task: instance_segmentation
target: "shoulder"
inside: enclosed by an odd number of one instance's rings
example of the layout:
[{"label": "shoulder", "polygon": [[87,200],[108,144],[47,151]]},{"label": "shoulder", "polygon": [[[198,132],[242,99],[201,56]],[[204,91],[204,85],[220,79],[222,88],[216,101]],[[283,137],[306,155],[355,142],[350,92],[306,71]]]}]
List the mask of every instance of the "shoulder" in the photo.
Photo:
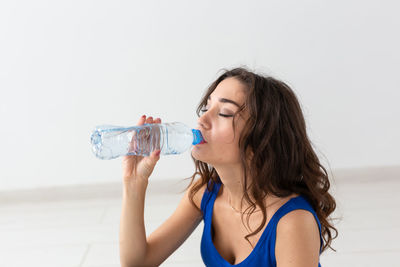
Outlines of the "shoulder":
[{"label": "shoulder", "polygon": [[290,212],[289,212],[280,219],[278,223],[277,229],[280,229],[284,231],[290,231],[307,230],[307,232],[311,231],[311,233],[316,232],[319,236],[319,230],[318,225],[313,214],[309,211],[304,209],[297,209]]},{"label": "shoulder", "polygon": [[291,266],[289,262],[295,262],[299,264],[298,266],[317,266],[319,257],[320,243],[320,234],[317,222],[314,216],[310,211],[301,209],[296,209],[283,216],[278,222],[276,232],[276,244],[275,249],[276,261],[280,263],[280,266]]}]

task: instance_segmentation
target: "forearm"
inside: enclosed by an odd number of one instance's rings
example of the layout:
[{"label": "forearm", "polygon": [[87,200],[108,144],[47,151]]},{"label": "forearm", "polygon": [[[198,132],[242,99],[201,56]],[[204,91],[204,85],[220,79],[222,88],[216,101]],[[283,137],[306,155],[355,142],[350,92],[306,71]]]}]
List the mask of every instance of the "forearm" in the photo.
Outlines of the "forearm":
[{"label": "forearm", "polygon": [[122,209],[121,213],[120,230],[119,236],[120,254],[121,265],[124,267],[127,266],[137,266],[144,262],[147,245],[144,220],[144,205],[146,189],[147,185],[140,184],[132,188],[125,185],[123,189]]}]

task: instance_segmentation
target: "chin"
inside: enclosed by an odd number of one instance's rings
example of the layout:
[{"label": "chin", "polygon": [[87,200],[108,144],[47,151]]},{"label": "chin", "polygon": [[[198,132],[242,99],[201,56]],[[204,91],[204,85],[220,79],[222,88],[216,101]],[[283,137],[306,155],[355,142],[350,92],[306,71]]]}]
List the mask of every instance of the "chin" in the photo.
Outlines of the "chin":
[{"label": "chin", "polygon": [[208,163],[204,158],[204,157],[199,156],[199,154],[195,152],[194,153],[192,149],[191,154],[191,156],[196,160],[200,161],[204,163]]},{"label": "chin", "polygon": [[197,153],[195,151],[194,153],[192,149],[191,154],[191,155],[194,159],[199,160],[200,160]]}]

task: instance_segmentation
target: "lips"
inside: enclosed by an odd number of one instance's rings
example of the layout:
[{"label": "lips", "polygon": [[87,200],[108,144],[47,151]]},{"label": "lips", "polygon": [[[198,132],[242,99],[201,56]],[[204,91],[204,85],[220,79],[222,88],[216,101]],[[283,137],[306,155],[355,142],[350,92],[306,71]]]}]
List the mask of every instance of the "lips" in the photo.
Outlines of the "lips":
[{"label": "lips", "polygon": [[201,134],[203,139],[199,144],[207,143],[207,142],[204,137],[203,132],[202,134],[201,130],[199,130]]}]

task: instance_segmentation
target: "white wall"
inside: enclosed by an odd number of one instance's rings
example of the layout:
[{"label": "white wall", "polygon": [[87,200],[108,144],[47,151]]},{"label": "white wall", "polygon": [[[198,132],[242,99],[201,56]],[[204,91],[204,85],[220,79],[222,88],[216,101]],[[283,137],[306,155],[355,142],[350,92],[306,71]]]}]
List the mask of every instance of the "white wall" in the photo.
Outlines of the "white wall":
[{"label": "white wall", "polygon": [[[400,5],[397,1],[210,1],[104,1],[2,0],[0,6],[0,190],[117,181],[121,180],[121,159],[102,161],[94,157],[90,149],[89,136],[93,127],[100,124],[111,124],[125,126],[135,125],[142,114],[161,117],[164,122],[181,121],[195,128],[197,121],[195,109],[206,88],[220,73],[220,68],[230,68],[243,64],[256,71],[275,76],[291,85],[301,101],[308,124],[309,135],[321,155],[321,160],[332,168],[348,168],[400,164],[399,90],[400,44],[398,9]],[[189,151],[181,155],[165,156],[160,159],[151,179],[184,178],[194,173]]]}]

